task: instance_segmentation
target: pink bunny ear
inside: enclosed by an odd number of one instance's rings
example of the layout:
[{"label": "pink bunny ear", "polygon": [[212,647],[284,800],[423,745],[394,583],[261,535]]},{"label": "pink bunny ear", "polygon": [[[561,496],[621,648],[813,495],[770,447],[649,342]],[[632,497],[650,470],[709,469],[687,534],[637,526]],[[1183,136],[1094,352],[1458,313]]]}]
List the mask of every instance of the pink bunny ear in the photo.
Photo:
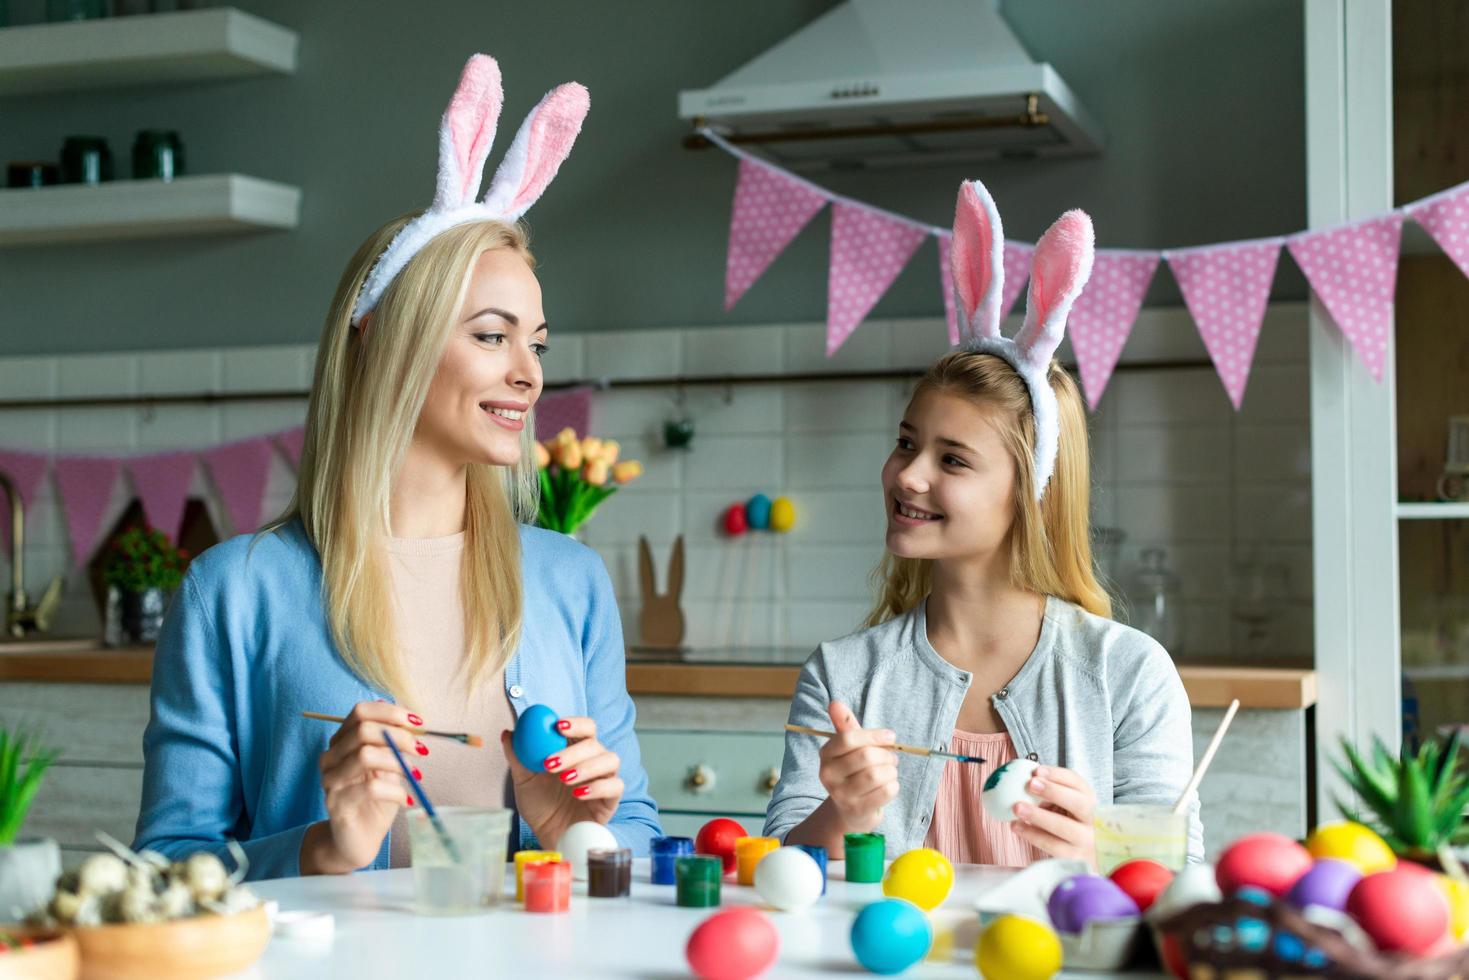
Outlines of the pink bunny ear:
[{"label": "pink bunny ear", "polygon": [[1061,341],[1069,311],[1090,277],[1094,255],[1094,231],[1089,215],[1080,210],[1072,210],[1063,214],[1046,232],[1037,244],[1034,255],[1024,324],[1016,337],[1016,343],[1028,363],[1037,367],[1048,364]]},{"label": "pink bunny ear", "polygon": [[517,220],[542,194],[569,153],[589,108],[589,94],[579,83],[566,83],[549,92],[527,117],[500,166],[485,197],[486,206],[509,221]]},{"label": "pink bunny ear", "polygon": [[954,221],[950,269],[966,332],[973,336],[1000,337],[1000,305],[1003,283],[1003,255],[1004,237],[999,213],[988,191],[979,180],[961,183]]},{"label": "pink bunny ear", "polygon": [[475,54],[465,64],[458,86],[445,111],[440,128],[440,159],[437,187],[432,209],[443,211],[472,203],[477,197],[485,162],[494,139],[503,101],[501,74],[497,62],[486,54]]}]

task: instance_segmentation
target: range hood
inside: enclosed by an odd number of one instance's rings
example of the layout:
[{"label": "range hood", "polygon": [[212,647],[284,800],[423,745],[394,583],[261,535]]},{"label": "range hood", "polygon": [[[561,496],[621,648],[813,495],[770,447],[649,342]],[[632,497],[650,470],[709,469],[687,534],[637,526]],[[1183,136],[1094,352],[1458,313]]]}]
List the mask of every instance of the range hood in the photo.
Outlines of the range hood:
[{"label": "range hood", "polygon": [[998,0],[847,0],[707,89],[681,91],[678,114],[696,130],[684,140],[690,148],[710,145],[696,131],[703,126],[790,169],[818,170],[1100,154],[1104,134],[1054,68],[1031,57],[1004,21]]}]

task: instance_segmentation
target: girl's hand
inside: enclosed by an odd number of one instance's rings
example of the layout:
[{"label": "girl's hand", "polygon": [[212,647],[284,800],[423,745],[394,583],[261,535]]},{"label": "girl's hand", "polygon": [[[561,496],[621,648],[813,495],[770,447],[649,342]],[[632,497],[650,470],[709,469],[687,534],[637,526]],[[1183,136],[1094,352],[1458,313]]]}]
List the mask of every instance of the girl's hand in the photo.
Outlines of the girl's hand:
[{"label": "girl's hand", "polygon": [[884,808],[898,793],[897,759],[890,747],[896,740],[896,734],[891,730],[861,728],[851,710],[840,701],[832,701],[828,710],[837,734],[826,741],[820,751],[819,779],[846,832],[870,832],[880,824]]},{"label": "girl's hand", "polygon": [[1045,802],[1041,805],[1024,802],[1016,803],[1014,810],[1017,820],[1012,826],[1020,837],[1052,857],[1079,859],[1095,866],[1093,819],[1096,802],[1095,794],[1085,780],[1073,770],[1055,766],[1043,766],[1037,768],[1026,788]]},{"label": "girl's hand", "polygon": [[624,791],[624,782],[619,778],[620,758],[597,741],[595,721],[585,717],[570,717],[559,720],[557,728],[572,744],[546,760],[544,772],[532,772],[520,764],[513,751],[510,731],[501,732],[502,747],[510,767],[517,811],[528,823],[543,846],[553,849],[568,826],[586,820],[607,824],[615,813]]},{"label": "girl's hand", "polygon": [[359,702],[329,741],[329,748],[318,757],[329,820],[309,827],[301,848],[302,873],[348,873],[373,861],[401,806],[412,803],[405,790],[402,773],[385,740],[391,737],[407,760],[428,755],[428,750],[406,728],[422,726],[422,719],[403,708],[386,702]]}]

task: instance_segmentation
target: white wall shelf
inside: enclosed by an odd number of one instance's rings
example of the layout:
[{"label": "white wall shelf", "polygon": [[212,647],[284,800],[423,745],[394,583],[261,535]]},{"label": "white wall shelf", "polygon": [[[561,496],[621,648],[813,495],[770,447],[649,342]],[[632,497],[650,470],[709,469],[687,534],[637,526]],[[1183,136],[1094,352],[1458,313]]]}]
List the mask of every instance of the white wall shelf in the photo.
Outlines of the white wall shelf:
[{"label": "white wall shelf", "polygon": [[186,176],[167,182],[159,180],[117,181],[94,185],[65,185],[35,189],[0,189],[0,247],[104,241],[153,237],[170,237],[294,228],[298,224],[301,191],[296,187],[238,174]]},{"label": "white wall shelf", "polygon": [[1421,519],[1436,520],[1469,519],[1469,502],[1417,502],[1413,503],[1397,503],[1396,511],[1398,519]]},{"label": "white wall shelf", "polygon": [[235,8],[213,8],[203,10],[0,28],[0,96],[174,82],[215,80],[271,73],[292,74],[296,68],[298,33]]}]

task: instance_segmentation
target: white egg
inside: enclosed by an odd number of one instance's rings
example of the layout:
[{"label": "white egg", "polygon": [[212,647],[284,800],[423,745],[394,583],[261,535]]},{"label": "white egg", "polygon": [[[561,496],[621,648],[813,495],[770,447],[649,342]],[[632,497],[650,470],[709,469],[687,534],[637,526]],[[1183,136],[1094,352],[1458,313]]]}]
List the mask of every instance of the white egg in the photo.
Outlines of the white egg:
[{"label": "white egg", "polygon": [[563,859],[572,865],[573,879],[584,881],[587,877],[587,853],[592,850],[603,849],[616,849],[620,847],[616,838],[606,826],[592,821],[582,821],[571,825],[563,834],[557,844],[555,850],[562,854]]},{"label": "white egg", "polygon": [[763,901],[777,909],[789,911],[804,909],[815,903],[822,893],[823,877],[820,867],[810,855],[796,847],[781,847],[763,857],[756,866],[754,876],[754,888]]},{"label": "white egg", "polygon": [[1148,919],[1161,920],[1195,905],[1221,901],[1222,894],[1217,882],[1215,868],[1209,864],[1188,864],[1176,874],[1148,911]]},{"label": "white egg", "polygon": [[1027,790],[1026,786],[1040,764],[1028,759],[1014,759],[1002,765],[991,774],[986,781],[982,796],[983,807],[989,816],[1002,822],[1012,822],[1015,818],[1013,807],[1020,802],[1040,802],[1039,798]]}]

